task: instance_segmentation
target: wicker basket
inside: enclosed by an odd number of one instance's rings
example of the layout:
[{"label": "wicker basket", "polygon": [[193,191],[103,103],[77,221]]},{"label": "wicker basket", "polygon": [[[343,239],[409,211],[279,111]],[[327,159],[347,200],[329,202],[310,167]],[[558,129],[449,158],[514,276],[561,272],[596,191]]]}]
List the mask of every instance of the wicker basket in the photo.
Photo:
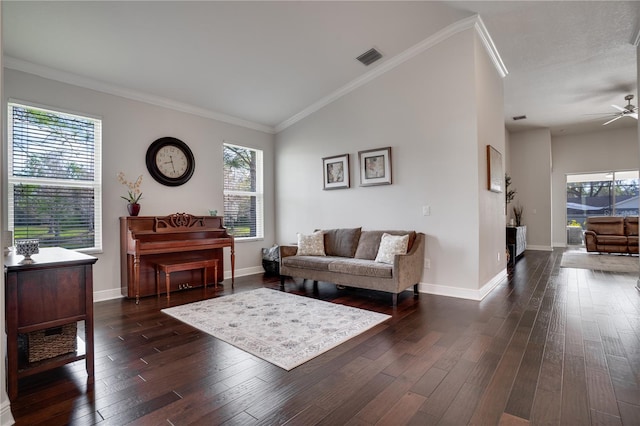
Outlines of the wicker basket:
[{"label": "wicker basket", "polygon": [[31,332],[26,335],[26,347],[29,362],[34,362],[77,351],[77,323],[71,323],[63,326]]}]

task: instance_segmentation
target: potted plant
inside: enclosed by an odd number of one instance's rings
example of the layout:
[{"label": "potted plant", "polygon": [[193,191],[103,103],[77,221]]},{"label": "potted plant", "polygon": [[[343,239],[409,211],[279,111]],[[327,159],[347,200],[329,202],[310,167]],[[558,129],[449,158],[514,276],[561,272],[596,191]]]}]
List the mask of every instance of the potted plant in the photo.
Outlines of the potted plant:
[{"label": "potted plant", "polygon": [[582,230],[583,232],[582,226],[579,222],[573,219],[567,224],[567,244],[572,245],[582,245]]},{"label": "potted plant", "polygon": [[514,214],[516,225],[516,226],[520,226],[522,225],[523,207],[519,205],[512,207],[512,209]]},{"label": "potted plant", "polygon": [[128,187],[128,192],[127,196],[122,196],[120,197],[128,202],[127,207],[130,216],[137,216],[140,210],[140,206],[139,202],[142,196],[140,188],[142,180],[142,175],[139,176],[135,182],[130,182],[126,180],[123,172],[118,172],[118,178],[119,182]]},{"label": "potted plant", "polygon": [[[511,178],[506,172],[505,175],[505,199],[507,207],[509,203],[513,201],[517,192],[515,189],[510,189],[511,182]],[[514,226],[514,220],[512,217],[509,224],[510,226]]]}]

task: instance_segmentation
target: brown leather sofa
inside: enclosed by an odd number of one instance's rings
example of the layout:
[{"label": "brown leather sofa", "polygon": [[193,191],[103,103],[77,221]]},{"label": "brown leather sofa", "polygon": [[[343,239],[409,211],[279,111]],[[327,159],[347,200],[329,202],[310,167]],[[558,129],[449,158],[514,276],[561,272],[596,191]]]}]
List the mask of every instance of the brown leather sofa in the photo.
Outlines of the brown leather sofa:
[{"label": "brown leather sofa", "polygon": [[639,236],[638,216],[616,217],[604,216],[587,217],[586,230],[584,234],[586,248],[588,252],[622,253],[639,254]]}]

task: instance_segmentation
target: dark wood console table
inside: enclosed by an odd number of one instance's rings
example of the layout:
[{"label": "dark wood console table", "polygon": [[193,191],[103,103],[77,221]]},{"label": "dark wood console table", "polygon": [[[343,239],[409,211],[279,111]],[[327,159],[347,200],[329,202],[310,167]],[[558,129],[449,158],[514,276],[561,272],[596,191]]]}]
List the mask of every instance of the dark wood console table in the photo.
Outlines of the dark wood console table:
[{"label": "dark wood console table", "polygon": [[[178,213],[167,216],[152,216],[120,217],[121,282],[121,290],[123,295],[138,301],[139,297],[156,295],[156,264],[170,263],[187,258],[197,260],[218,259],[218,265],[223,265],[223,247],[229,247],[231,252],[231,272],[233,285],[235,270],[235,260],[234,239],[223,226],[223,218],[219,216],[194,216],[184,213]],[[172,274],[170,292],[187,283],[189,288],[203,285],[200,270],[186,270]],[[223,267],[217,267],[217,283],[224,281]],[[207,270],[207,276],[211,278],[216,271],[212,267]]]},{"label": "dark wood console table", "polygon": [[[18,394],[18,379],[52,369],[85,358],[89,384],[94,380],[93,282],[92,277],[92,265],[97,261],[95,257],[62,248],[41,248],[39,253],[31,256],[35,263],[22,264],[23,256],[10,252],[4,256],[5,278],[7,353],[8,396],[13,400]],[[85,340],[76,351],[35,362],[28,362],[27,354],[20,352],[18,346],[18,334],[24,334],[70,324],[84,320]]]},{"label": "dark wood console table", "polygon": [[521,257],[526,249],[526,238],[527,226],[507,226],[506,229],[506,239],[507,247],[513,247],[513,252],[511,255],[510,264],[515,264],[516,260]]}]

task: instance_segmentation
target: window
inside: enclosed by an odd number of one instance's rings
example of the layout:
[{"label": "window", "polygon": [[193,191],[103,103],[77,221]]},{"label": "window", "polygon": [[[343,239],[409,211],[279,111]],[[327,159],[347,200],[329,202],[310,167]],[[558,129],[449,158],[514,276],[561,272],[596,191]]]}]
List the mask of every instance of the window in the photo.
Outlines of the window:
[{"label": "window", "polygon": [[224,175],[224,217],[225,227],[237,238],[263,238],[263,178],[262,174],[263,158],[262,151],[225,143],[223,147]]},{"label": "window", "polygon": [[596,173],[567,175],[567,244],[572,245],[583,245],[582,231],[586,224],[586,218],[590,216],[619,216],[638,215],[640,190],[639,189],[639,173],[637,169],[633,171],[615,171]]},{"label": "window", "polygon": [[14,231],[14,239],[39,238],[41,247],[58,246],[71,249],[102,250],[101,195],[101,121],[95,119],[24,105],[9,103],[8,108],[8,203],[9,229]]}]

